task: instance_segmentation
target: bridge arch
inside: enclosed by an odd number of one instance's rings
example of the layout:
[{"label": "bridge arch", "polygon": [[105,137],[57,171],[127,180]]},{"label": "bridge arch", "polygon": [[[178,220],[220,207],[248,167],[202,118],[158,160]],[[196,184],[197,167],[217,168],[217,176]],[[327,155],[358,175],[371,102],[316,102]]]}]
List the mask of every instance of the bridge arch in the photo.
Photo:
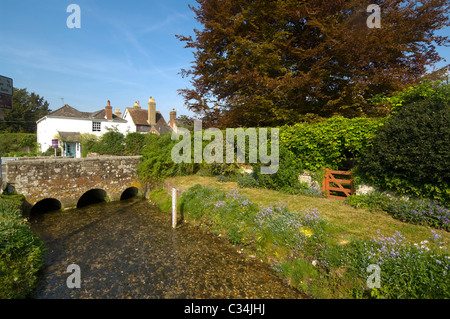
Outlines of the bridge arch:
[{"label": "bridge arch", "polygon": [[141,161],[141,156],[108,156],[104,157],[76,158],[68,158],[64,157],[52,158],[21,159],[16,161],[7,161],[6,166],[6,176],[5,181],[19,193],[24,195],[28,204],[25,214],[29,214],[31,207],[43,199],[54,198],[59,200],[63,209],[78,207],[105,200],[116,201],[123,197],[134,196],[137,187],[140,194],[145,194],[146,189],[137,176],[136,170]]},{"label": "bridge arch", "polygon": [[120,200],[124,200],[135,197],[139,194],[139,189],[136,187],[132,186],[132,187],[127,188],[123,191],[121,195]]},{"label": "bridge arch", "polygon": [[30,211],[30,215],[34,215],[47,212],[58,210],[62,209],[62,205],[60,201],[58,199],[52,198],[46,198],[39,201],[32,206]]},{"label": "bridge arch", "polygon": [[78,201],[76,207],[79,208],[98,203],[105,202],[107,197],[107,192],[102,189],[91,189],[83,194]]}]

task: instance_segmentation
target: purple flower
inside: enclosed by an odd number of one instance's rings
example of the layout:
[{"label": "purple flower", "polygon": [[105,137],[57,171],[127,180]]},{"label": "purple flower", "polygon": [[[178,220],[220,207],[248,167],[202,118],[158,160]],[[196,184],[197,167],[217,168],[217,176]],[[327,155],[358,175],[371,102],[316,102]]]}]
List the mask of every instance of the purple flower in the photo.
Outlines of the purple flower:
[{"label": "purple flower", "polygon": [[218,201],[215,203],[215,207],[217,208],[222,207],[225,205],[225,201]]}]

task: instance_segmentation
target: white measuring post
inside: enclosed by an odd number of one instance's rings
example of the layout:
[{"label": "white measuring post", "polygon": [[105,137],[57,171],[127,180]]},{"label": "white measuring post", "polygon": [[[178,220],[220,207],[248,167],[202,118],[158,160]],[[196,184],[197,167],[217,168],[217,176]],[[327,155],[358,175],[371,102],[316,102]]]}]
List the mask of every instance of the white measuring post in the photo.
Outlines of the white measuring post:
[{"label": "white measuring post", "polygon": [[177,196],[175,188],[172,188],[172,228],[176,228],[176,216],[177,204],[177,200],[176,196]]}]

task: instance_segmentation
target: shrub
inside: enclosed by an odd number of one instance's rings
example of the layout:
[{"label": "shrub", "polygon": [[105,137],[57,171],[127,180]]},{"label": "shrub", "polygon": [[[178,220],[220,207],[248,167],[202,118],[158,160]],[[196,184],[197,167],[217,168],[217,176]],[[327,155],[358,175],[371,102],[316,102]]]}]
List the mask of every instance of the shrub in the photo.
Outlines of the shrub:
[{"label": "shrub", "polygon": [[[303,171],[299,162],[295,160],[293,153],[288,150],[285,146],[280,145],[279,154],[279,167],[276,173],[272,174],[262,174],[260,168],[262,164],[258,163],[253,166],[253,172],[249,174],[238,175],[238,187],[260,188],[264,188],[278,190],[285,193],[294,194],[302,194],[310,196],[322,196],[321,188],[314,185],[310,187],[305,183],[301,183],[298,178],[300,173]],[[320,179],[322,175],[319,170],[318,172],[311,173],[315,179]]]},{"label": "shrub", "polygon": [[[55,155],[55,150],[54,148],[50,146],[46,151],[41,153],[40,155],[43,156],[50,156]],[[61,148],[57,148],[56,151],[56,156],[61,156]]]},{"label": "shrub", "polygon": [[128,155],[141,155],[145,144],[146,136],[146,135],[136,132],[131,132],[126,135],[124,140],[125,148],[125,154]]},{"label": "shrub", "polygon": [[302,170],[302,166],[300,162],[296,160],[294,155],[287,147],[282,144],[279,148],[279,166],[277,172],[273,174],[262,174],[260,168],[263,164],[259,163],[253,166],[254,170],[254,178],[258,181],[258,185],[265,188],[279,190],[289,193],[297,193],[301,189],[305,187],[299,183],[298,177]]},{"label": "shrub", "polygon": [[369,148],[358,167],[357,172],[372,184],[402,194],[410,194],[417,197],[426,197],[440,200],[445,205],[450,204],[450,171],[447,166],[450,161],[450,127],[448,123],[450,119],[450,111],[449,104],[434,100],[424,100],[404,107],[389,118],[386,124],[381,127],[373,141],[373,145]]},{"label": "shrub", "polygon": [[98,148],[99,153],[103,154],[114,155],[123,155],[125,148],[124,142],[125,144],[125,139],[124,135],[116,130],[110,130],[101,136],[99,143]]},{"label": "shrub", "polygon": [[220,175],[224,176],[231,177],[236,175],[238,171],[238,166],[234,163],[208,163],[204,162],[200,164],[200,169],[202,173],[202,175],[211,176],[220,176]]},{"label": "shrub", "polygon": [[82,157],[86,157],[88,153],[98,153],[100,152],[99,147],[99,137],[93,134],[87,133],[83,133],[85,134],[81,134],[81,141]]},{"label": "shrub", "polygon": [[23,298],[27,297],[34,287],[37,281],[37,272],[43,266],[44,250],[43,244],[39,239],[32,231],[28,222],[20,216],[20,212],[16,207],[0,199],[0,298]]},{"label": "shrub", "polygon": [[140,155],[142,152],[148,136],[137,132],[128,133],[126,136],[115,129],[111,129],[100,137],[93,134],[81,134],[82,154],[84,158],[89,152],[110,155]]},{"label": "shrub", "polygon": [[171,141],[171,135],[169,134],[158,136],[154,134],[151,134],[146,137],[146,143],[142,150],[143,156],[142,161],[138,167],[137,172],[140,179],[145,182],[159,182],[165,179],[165,178],[180,175],[188,175],[197,172],[199,168],[199,164],[181,163],[174,163],[171,157],[172,148],[178,141]]}]

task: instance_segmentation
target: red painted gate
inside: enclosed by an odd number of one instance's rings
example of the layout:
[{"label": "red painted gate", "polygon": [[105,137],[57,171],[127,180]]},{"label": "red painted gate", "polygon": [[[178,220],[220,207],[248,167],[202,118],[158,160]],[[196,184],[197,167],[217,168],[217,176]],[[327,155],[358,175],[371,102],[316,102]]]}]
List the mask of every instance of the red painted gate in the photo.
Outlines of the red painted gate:
[{"label": "red painted gate", "polygon": [[[350,171],[345,171],[331,170],[326,167],[326,172],[323,181],[322,191],[327,194],[327,198],[331,198],[336,199],[343,200],[347,197],[354,194],[353,178]],[[342,185],[349,185],[349,187],[345,187]],[[340,178],[336,178],[337,175]],[[330,193],[333,192],[333,194]]]}]

